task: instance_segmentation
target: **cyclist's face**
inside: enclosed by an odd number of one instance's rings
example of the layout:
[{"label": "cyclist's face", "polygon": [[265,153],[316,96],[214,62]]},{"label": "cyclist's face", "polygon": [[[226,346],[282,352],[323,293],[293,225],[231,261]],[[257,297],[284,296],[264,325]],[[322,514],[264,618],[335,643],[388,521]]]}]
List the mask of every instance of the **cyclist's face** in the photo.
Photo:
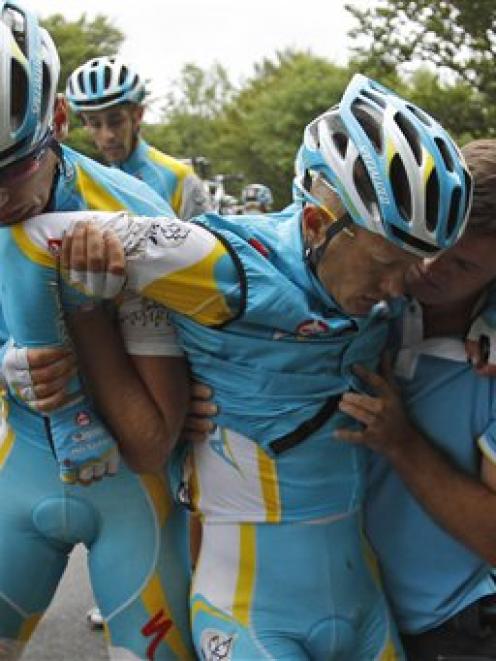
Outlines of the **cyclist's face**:
[{"label": "cyclist's face", "polygon": [[10,225],[38,215],[44,211],[50,197],[57,159],[51,150],[46,150],[36,163],[28,164],[24,172],[18,172],[11,176],[0,177],[0,225]]},{"label": "cyclist's face", "polygon": [[[338,304],[346,313],[354,315],[366,315],[376,303],[404,295],[405,289],[405,276],[409,269],[420,259],[402,250],[382,237],[354,225],[350,230],[342,230],[331,239],[317,267],[317,274],[322,284]],[[304,210],[304,229],[307,239],[311,244],[320,245],[324,235],[320,227],[315,231],[320,217],[324,231],[330,222],[320,210],[315,216],[317,207],[308,204]],[[307,219],[313,217],[312,223],[314,230],[309,233]]]},{"label": "cyclist's face", "polygon": [[89,132],[97,148],[108,163],[120,163],[126,160],[133,151],[142,116],[143,110],[139,105],[121,104],[103,110],[93,111],[87,111],[83,113],[83,120],[86,128]]},{"label": "cyclist's face", "polygon": [[496,262],[494,258],[496,251],[496,232],[485,232],[469,229],[454,247],[434,259],[426,260],[412,268],[407,277],[407,283],[408,291],[423,304],[434,305],[463,302],[479,295],[484,287],[496,278]]}]

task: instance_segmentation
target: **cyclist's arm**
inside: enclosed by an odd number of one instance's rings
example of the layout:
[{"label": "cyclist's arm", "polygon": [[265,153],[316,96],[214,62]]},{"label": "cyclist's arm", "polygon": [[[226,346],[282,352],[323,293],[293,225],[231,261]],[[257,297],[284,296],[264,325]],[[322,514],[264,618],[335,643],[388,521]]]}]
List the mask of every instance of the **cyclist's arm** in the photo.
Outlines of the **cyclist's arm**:
[{"label": "cyclist's arm", "polygon": [[71,316],[71,333],[76,345],[79,361],[89,389],[100,411],[118,442],[120,451],[130,468],[137,472],[148,472],[160,470],[175,444],[182,426],[189,396],[189,379],[186,359],[178,356],[128,356],[121,338],[107,317],[99,308],[94,310],[74,312]]}]

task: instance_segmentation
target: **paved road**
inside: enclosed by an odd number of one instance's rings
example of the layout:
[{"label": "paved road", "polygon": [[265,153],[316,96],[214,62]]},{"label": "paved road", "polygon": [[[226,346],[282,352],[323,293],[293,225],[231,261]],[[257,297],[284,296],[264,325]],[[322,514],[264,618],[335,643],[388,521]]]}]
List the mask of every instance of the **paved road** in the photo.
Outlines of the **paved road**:
[{"label": "paved road", "polygon": [[78,546],[72,554],[69,565],[52,604],[29,644],[23,657],[23,661],[108,661],[104,640],[102,633],[90,631],[86,625],[85,616],[86,611],[92,604],[92,595],[88,580],[86,564],[86,549],[82,546]]}]

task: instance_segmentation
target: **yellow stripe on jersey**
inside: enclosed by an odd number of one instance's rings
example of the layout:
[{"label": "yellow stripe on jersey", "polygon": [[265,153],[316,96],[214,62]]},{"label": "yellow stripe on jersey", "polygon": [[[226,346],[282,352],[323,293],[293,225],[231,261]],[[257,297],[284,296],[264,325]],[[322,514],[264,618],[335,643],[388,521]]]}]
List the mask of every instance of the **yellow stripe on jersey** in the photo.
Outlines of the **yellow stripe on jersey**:
[{"label": "yellow stripe on jersey", "polygon": [[44,613],[37,613],[31,615],[23,622],[18,636],[18,640],[24,642],[28,641],[39,622],[43,614]]},{"label": "yellow stripe on jersey", "polygon": [[15,438],[15,434],[12,428],[7,422],[9,405],[3,396],[0,401],[1,403],[0,419],[1,423],[0,452],[0,470],[2,469],[13,447]]},{"label": "yellow stripe on jersey", "polygon": [[189,317],[200,324],[208,326],[215,326],[226,322],[233,318],[234,314],[229,308],[223,294],[219,289],[215,277],[214,270],[220,259],[229,253],[220,241],[216,241],[212,251],[203,259],[186,267],[156,279],[141,289],[139,293],[143,296],[154,300],[173,310]]},{"label": "yellow stripe on jersey", "polygon": [[23,224],[17,224],[10,228],[11,235],[21,252],[28,257],[29,261],[33,262],[44,267],[55,268],[55,258],[49,251],[42,248],[36,243],[33,240],[25,230]]},{"label": "yellow stripe on jersey", "polygon": [[117,211],[126,209],[127,207],[113,196],[103,187],[99,184],[78,164],[76,167],[76,188],[86,203],[89,209],[94,209],[100,211]]},{"label": "yellow stripe on jersey", "polygon": [[191,619],[193,623],[195,619],[199,612],[205,612],[217,618],[227,622],[231,622],[234,620],[224,612],[204,601],[202,601],[194,594],[191,610]]},{"label": "yellow stripe on jersey", "polygon": [[270,458],[264,450],[259,445],[257,447],[259,474],[262,493],[265,505],[266,513],[266,522],[271,523],[281,522],[281,507],[279,490],[277,477],[276,462]]},{"label": "yellow stripe on jersey", "polygon": [[171,497],[167,488],[164,476],[151,474],[143,474],[139,476],[141,482],[146,489],[153,503],[155,511],[157,514],[159,525],[162,526],[166,521],[171,509]]},{"label": "yellow stripe on jersey", "polygon": [[252,605],[255,582],[256,558],[256,530],[255,525],[246,523],[239,526],[240,532],[240,539],[239,546],[240,550],[238,576],[234,600],[232,608],[233,618],[244,626],[250,626],[250,614],[252,609]]},{"label": "yellow stripe on jersey", "polygon": [[392,638],[388,638],[387,644],[383,649],[379,658],[379,661],[399,661],[401,657],[399,655],[396,647],[391,639]]},{"label": "yellow stripe on jersey", "polygon": [[152,147],[149,148],[148,155],[150,160],[172,171],[177,178],[178,181],[170,202],[176,214],[179,214],[181,208],[183,191],[183,181],[186,176],[193,174],[192,168],[174,158],[163,153]]},{"label": "yellow stripe on jersey", "polygon": [[[154,573],[141,595],[142,601],[149,615],[153,618],[162,612],[165,618],[169,618],[173,620],[171,616],[171,611],[158,574]],[[185,643],[182,638],[176,626],[172,626],[167,632],[162,642],[170,647],[178,659],[185,660],[192,658]]]}]

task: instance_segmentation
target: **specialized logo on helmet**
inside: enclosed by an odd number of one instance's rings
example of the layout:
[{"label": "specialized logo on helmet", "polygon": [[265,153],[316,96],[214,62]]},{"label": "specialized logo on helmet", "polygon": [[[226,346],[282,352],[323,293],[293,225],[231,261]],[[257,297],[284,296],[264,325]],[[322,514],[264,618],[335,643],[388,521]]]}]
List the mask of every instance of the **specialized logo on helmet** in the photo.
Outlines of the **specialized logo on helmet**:
[{"label": "specialized logo on helmet", "polygon": [[374,158],[370,150],[367,145],[361,144],[358,148],[372,180],[378,197],[381,203],[386,205],[390,205],[390,198],[386,190]]},{"label": "specialized logo on helmet", "polygon": [[230,661],[232,658],[232,651],[236,636],[235,634],[228,634],[219,630],[206,629],[201,636],[201,653],[203,661]]}]

